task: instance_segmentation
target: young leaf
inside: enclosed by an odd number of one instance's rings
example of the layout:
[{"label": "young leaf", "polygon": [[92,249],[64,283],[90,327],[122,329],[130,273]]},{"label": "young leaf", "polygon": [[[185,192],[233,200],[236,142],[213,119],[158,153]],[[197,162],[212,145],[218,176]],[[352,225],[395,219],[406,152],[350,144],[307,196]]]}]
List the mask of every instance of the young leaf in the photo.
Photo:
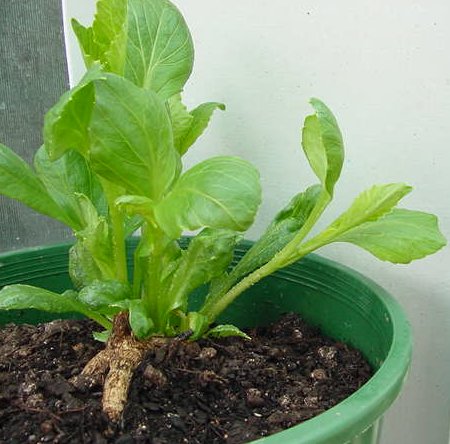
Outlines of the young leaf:
[{"label": "young leaf", "polygon": [[124,76],[140,87],[152,90],[159,94],[161,98],[166,99],[180,92],[189,77],[192,70],[194,53],[192,40],[187,26],[181,14],[173,4],[166,0],[128,0],[129,7],[126,54]]},{"label": "young leaf", "polygon": [[97,10],[92,27],[87,28],[83,26],[76,20],[72,18],[72,27],[80,45],[85,63],[88,68],[96,61],[100,61],[108,70],[121,73],[123,69],[125,54],[127,15],[127,0],[101,0],[97,2]]},{"label": "young leaf", "polygon": [[106,328],[111,328],[110,322],[81,302],[76,299],[76,293],[71,290],[61,295],[47,290],[26,285],[14,285],[4,287],[0,292],[0,309],[6,310],[23,309],[34,309],[56,313],[60,313],[77,312],[93,319],[102,325]]},{"label": "young leaf", "polygon": [[[75,232],[77,239],[82,243],[84,248],[79,249],[79,254],[86,254],[90,255],[101,272],[101,276],[100,280],[109,279],[114,279],[116,273],[114,265],[114,255],[112,249],[112,243],[110,237],[110,229],[107,221],[103,216],[99,216],[95,208],[87,197],[79,193],[77,196],[81,214],[82,216],[84,229]],[[87,259],[82,259],[81,264],[89,260]]]},{"label": "young leaf", "polygon": [[278,213],[263,235],[254,244],[236,266],[230,274],[230,278],[235,282],[240,278],[260,267],[269,261],[291,241],[302,227],[315,207],[319,198],[322,189],[320,185],[315,185],[308,188],[303,192],[296,195],[285,208]]},{"label": "young leaf", "polygon": [[107,74],[105,78],[95,82],[95,105],[93,110],[90,130],[91,140],[90,160],[96,173],[134,194],[148,197],[156,201],[168,190],[179,174],[181,168],[179,155],[173,146],[171,123],[166,107],[159,97],[153,91],[145,91],[126,80],[115,75]]},{"label": "young leaf", "polygon": [[221,275],[232,261],[234,248],[239,238],[238,233],[228,230],[224,230],[204,229],[201,233],[191,240],[188,249],[184,251],[171,281],[171,285],[167,293],[165,309],[167,313],[174,310],[179,309],[186,311],[188,303],[188,297],[193,290],[210,281],[214,278]]},{"label": "young leaf", "polygon": [[44,122],[44,141],[51,160],[55,160],[62,156],[67,150],[75,150],[86,156],[90,148],[90,144],[88,128],[91,117],[94,100],[94,86],[92,81],[103,77],[99,66],[95,64],[86,74],[77,86],[72,89],[61,96],[60,100],[47,112]]},{"label": "young leaf", "polygon": [[412,187],[401,183],[392,183],[394,184],[376,185],[361,193],[354,201],[348,210],[341,215],[324,231],[323,236],[329,235],[334,236],[338,233],[342,233],[365,222],[376,220],[392,210],[404,196],[411,192]]},{"label": "young leaf", "polygon": [[225,106],[221,103],[211,102],[205,103],[197,107],[193,111],[189,112],[181,100],[181,95],[177,94],[169,99],[168,103],[171,117],[174,134],[174,141],[175,147],[181,155],[184,155],[190,147],[201,135],[207,127],[213,113],[216,109],[225,110]]},{"label": "young leaf", "polygon": [[76,19],[72,18],[71,23],[73,31],[78,41],[79,46],[85,63],[86,68],[90,68],[96,61],[100,60],[100,49],[98,44],[94,40],[94,35],[92,27],[85,27],[80,23]]},{"label": "young leaf", "polygon": [[174,141],[174,145],[177,150],[182,154],[180,147],[183,139],[185,135],[189,130],[192,123],[193,118],[191,114],[183,103],[182,101],[181,94],[176,94],[167,100],[172,124]]},{"label": "young leaf", "polygon": [[189,337],[190,340],[197,340],[201,338],[208,327],[209,322],[207,317],[197,312],[189,312],[182,322],[181,327],[181,333],[187,332],[191,333]]},{"label": "young leaf", "polygon": [[19,201],[28,206],[41,213],[51,217],[70,226],[77,226],[76,220],[71,218],[51,197],[44,185],[27,163],[24,161],[11,150],[0,143],[0,194]]},{"label": "young leaf", "polygon": [[105,331],[98,332],[94,332],[92,333],[93,337],[95,340],[100,342],[105,343],[107,342],[111,334],[111,330],[103,330]]},{"label": "young leaf", "polygon": [[152,200],[148,198],[143,196],[129,195],[125,195],[116,199],[115,203],[118,208],[124,211],[129,215],[140,215],[147,218],[151,220],[153,217],[153,208],[154,204]]},{"label": "young leaf", "polygon": [[235,231],[245,231],[253,221],[261,199],[261,193],[258,171],[248,162],[236,157],[226,157],[222,156],[209,159],[198,164],[183,174],[176,183],[174,187],[160,203],[154,207],[156,220],[161,228],[173,239],[177,239],[183,230],[194,230],[204,227],[229,229]]},{"label": "young leaf", "polygon": [[319,179],[330,198],[333,196],[334,187],[340,175],[344,158],[344,152],[342,136],[334,115],[324,103],[317,99],[311,99],[310,103],[315,110],[315,114],[307,117],[304,124],[302,135],[302,146],[308,160],[314,172]]},{"label": "young leaf", "polygon": [[34,165],[39,177],[44,184],[48,192],[55,202],[61,207],[74,223],[71,228],[78,230],[83,227],[83,218],[80,211],[79,200],[76,194],[83,194],[91,201],[100,214],[106,215],[107,211],[107,203],[102,188],[100,184],[92,172],[85,158],[75,151],[68,151],[56,161],[51,161],[44,146],[42,146],[36,153],[34,159]]},{"label": "young leaf", "polygon": [[335,242],[350,242],[368,251],[381,260],[405,264],[434,253],[447,244],[439,230],[436,216],[427,213],[402,209],[395,209],[376,221],[364,223],[348,231],[334,239]]},{"label": "young leaf", "polygon": [[82,239],[78,239],[69,251],[69,275],[73,284],[75,289],[80,289],[96,280],[102,280],[103,276],[101,271],[91,254],[86,244]]},{"label": "young leaf", "polygon": [[445,239],[439,231],[436,217],[426,213],[394,208],[401,198],[411,191],[411,187],[403,184],[388,184],[386,185],[376,185],[360,194],[348,210],[337,219],[325,230],[301,246],[298,252],[300,256],[332,242],[351,242],[364,248],[382,260],[386,260],[396,263],[408,263],[415,259],[421,258],[436,251],[445,245]]},{"label": "young leaf", "polygon": [[152,332],[154,325],[145,308],[142,300],[138,299],[134,299],[129,301],[129,319],[130,325],[135,336],[141,339],[148,337]]},{"label": "young leaf", "polygon": [[180,153],[183,154],[190,148],[203,133],[207,127],[211,118],[211,117],[215,110],[225,110],[225,105],[221,103],[213,102],[208,102],[200,105],[190,112],[193,118],[191,125],[188,132],[184,136],[181,143],[180,148]]},{"label": "young leaf", "polygon": [[116,280],[110,280],[102,281],[96,280],[81,290],[78,295],[78,300],[94,309],[98,309],[104,307],[106,307],[123,300],[131,298],[131,290],[128,284],[125,284]]},{"label": "young leaf", "polygon": [[224,324],[226,325],[219,325],[209,330],[206,334],[207,337],[212,337],[217,338],[234,336],[241,337],[248,340],[252,338],[238,328],[232,325]]}]

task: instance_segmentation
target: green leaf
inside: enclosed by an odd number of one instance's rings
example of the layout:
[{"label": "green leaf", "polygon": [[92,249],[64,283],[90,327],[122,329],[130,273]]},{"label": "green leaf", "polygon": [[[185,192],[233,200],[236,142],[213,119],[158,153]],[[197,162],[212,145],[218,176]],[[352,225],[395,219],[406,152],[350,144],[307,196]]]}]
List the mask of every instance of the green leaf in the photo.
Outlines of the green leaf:
[{"label": "green leaf", "polygon": [[78,239],[69,251],[69,275],[73,284],[75,289],[80,289],[96,280],[100,280],[103,278],[102,273],[92,256],[85,242],[81,239]]},{"label": "green leaf", "polygon": [[153,208],[154,204],[152,200],[146,197],[142,196],[129,195],[125,195],[118,198],[115,202],[116,205],[120,210],[124,211],[129,215],[140,215],[149,219],[153,219]]},{"label": "green leaf", "polygon": [[160,203],[154,209],[156,219],[161,228],[173,239],[177,239],[183,230],[194,230],[204,227],[229,229],[235,231],[245,231],[252,223],[261,200],[261,191],[259,181],[259,173],[251,164],[237,157],[214,157],[198,164],[183,174],[176,183],[174,187]]},{"label": "green leaf", "polygon": [[209,321],[207,317],[197,312],[189,312],[182,322],[181,327],[181,334],[190,330],[192,333],[189,337],[190,340],[197,340],[201,338],[208,327]]},{"label": "green leaf", "polygon": [[170,119],[165,105],[153,91],[145,91],[126,80],[109,73],[104,80],[95,81],[95,105],[93,111],[90,132],[92,143],[90,157],[94,170],[101,176],[126,189],[129,193],[148,197],[156,201],[167,191],[178,176],[181,168],[179,155],[173,146],[173,139]]},{"label": "green leaf", "polygon": [[415,259],[421,258],[436,251],[445,245],[445,239],[438,230],[436,217],[426,213],[400,209],[394,209],[400,199],[411,191],[411,187],[404,184],[388,184],[386,185],[376,185],[360,194],[348,210],[337,219],[325,230],[301,246],[298,252],[301,255],[333,242],[351,242],[364,248],[379,258],[396,263],[408,263]]},{"label": "green leaf", "polygon": [[310,102],[316,114],[306,117],[302,134],[302,146],[311,167],[321,182],[323,187],[331,198],[333,195],[334,187],[340,175],[344,158],[344,150],[342,136],[336,120],[333,114],[325,104],[319,100],[313,98]]},{"label": "green leaf", "polygon": [[186,107],[182,102],[181,94],[176,94],[169,99],[167,103],[168,103],[169,111],[171,119],[173,131],[174,143],[175,148],[182,154],[181,149],[182,141],[185,135],[189,130],[192,124],[193,117]]},{"label": "green leaf", "polygon": [[216,102],[208,102],[200,105],[190,112],[193,118],[192,123],[188,132],[184,136],[180,146],[180,153],[183,154],[188,150],[203,133],[207,127],[214,111],[219,109],[223,111],[226,109],[224,104]]},{"label": "green leaf", "polygon": [[99,66],[95,65],[86,74],[77,86],[72,89],[61,96],[60,100],[47,112],[44,122],[44,143],[49,154],[50,159],[55,160],[62,156],[67,150],[75,150],[86,156],[90,148],[89,127],[94,99],[94,86],[92,81],[103,77]]},{"label": "green leaf", "polygon": [[100,0],[97,4],[97,12],[92,27],[86,28],[76,21],[72,21],[73,28],[80,44],[86,65],[90,67],[96,61],[100,61],[105,70],[119,74],[130,80],[136,85],[156,92],[165,100],[182,90],[192,70],[194,54],[193,43],[187,26],[181,14],[173,4],[166,0]]},{"label": "green leaf", "polygon": [[124,234],[125,238],[126,238],[132,235],[141,227],[144,222],[144,220],[141,216],[137,215],[125,218],[124,225]]},{"label": "green leaf", "polygon": [[213,337],[217,338],[234,336],[241,337],[248,340],[252,338],[235,326],[226,324],[227,325],[219,325],[209,330],[206,335],[208,337]]},{"label": "green leaf", "polygon": [[[77,194],[78,200],[83,220],[84,229],[75,232],[76,237],[83,246],[79,251],[79,254],[86,255],[90,255],[101,272],[101,276],[100,280],[109,279],[114,279],[116,272],[114,265],[112,244],[108,222],[105,217],[99,216],[95,208],[87,197],[81,194]],[[82,258],[81,264],[85,263],[90,264],[90,258]]]},{"label": "green leaf", "polygon": [[116,280],[109,280],[103,281],[95,280],[89,285],[83,288],[78,295],[78,300],[94,309],[110,306],[119,301],[131,298],[131,289],[128,284],[123,283]]},{"label": "green leaf", "polygon": [[284,209],[280,211],[262,236],[254,244],[236,266],[230,274],[230,279],[235,282],[242,277],[260,267],[269,261],[291,241],[303,226],[316,205],[322,189],[320,185],[313,185],[303,192],[296,195]]},{"label": "green leaf", "polygon": [[83,221],[79,205],[79,200],[76,194],[83,194],[91,201],[100,214],[106,215],[107,211],[107,203],[101,186],[95,176],[90,169],[88,164],[85,158],[75,151],[66,152],[62,157],[55,161],[51,161],[44,146],[42,146],[36,153],[34,160],[35,168],[39,177],[44,184],[48,192],[53,199],[65,212],[73,222],[71,226],[75,230],[83,228]]},{"label": "green leaf", "polygon": [[60,221],[71,227],[75,222],[70,216],[66,214],[52,198],[49,194],[42,182],[28,164],[7,147],[0,143],[0,194],[19,201],[37,211]]},{"label": "green leaf", "polygon": [[135,336],[142,339],[148,337],[152,332],[154,328],[154,324],[152,320],[148,315],[142,300],[137,299],[129,300],[129,317],[130,325]]},{"label": "green leaf", "polygon": [[342,214],[328,227],[323,231],[297,248],[290,259],[291,262],[318,248],[332,242],[338,237],[350,230],[366,222],[370,222],[375,221],[391,211],[397,205],[400,200],[412,190],[410,186],[400,183],[376,185],[361,193],[354,201],[350,208]]},{"label": "green leaf", "polygon": [[188,299],[191,292],[202,285],[209,282],[214,278],[223,274],[233,259],[234,248],[240,236],[235,232],[228,230],[224,230],[204,229],[202,232],[192,239],[187,249],[183,253],[173,277],[170,288],[165,299],[165,304],[164,311],[169,312],[181,308],[182,311],[187,311]]},{"label": "green leaf", "polygon": [[100,342],[105,343],[107,342],[111,334],[111,330],[103,330],[105,331],[97,332],[93,332],[92,334],[95,340]]},{"label": "green leaf", "polygon": [[129,7],[126,54],[124,76],[138,86],[156,91],[164,100],[180,92],[189,77],[192,70],[194,54],[193,43],[187,26],[181,14],[173,4],[166,0],[128,0]]},{"label": "green leaf", "polygon": [[97,2],[97,10],[93,26],[94,41],[98,44],[100,55],[100,59],[103,64],[108,70],[122,74],[123,72],[126,54],[128,4],[128,0],[101,0]]},{"label": "green leaf", "polygon": [[412,187],[401,183],[395,183],[391,184],[376,185],[361,193],[354,201],[348,210],[341,215],[325,230],[324,234],[335,235],[338,233],[342,233],[365,222],[376,220],[391,211],[403,197],[412,191]]},{"label": "green leaf", "polygon": [[350,242],[368,251],[381,260],[405,264],[434,253],[446,245],[446,240],[439,230],[436,216],[427,213],[402,209],[396,209],[375,221],[365,223],[350,230],[335,239],[336,242]]},{"label": "green leaf", "polygon": [[97,3],[97,10],[92,27],[86,28],[77,21],[72,19],[72,26],[79,43],[87,67],[89,67],[96,61],[101,61],[105,68],[114,72],[122,73],[124,65],[125,58],[127,19],[127,0],[99,0]]},{"label": "green leaf", "polygon": [[111,324],[105,319],[94,311],[90,310],[89,307],[76,299],[76,293],[72,291],[68,291],[61,295],[47,290],[26,285],[13,285],[4,287],[0,292],[0,310],[29,309],[33,309],[55,313],[77,312],[82,314],[95,320],[108,329]]},{"label": "green leaf", "polygon": [[74,33],[77,38],[79,45],[86,67],[89,68],[96,62],[94,61],[99,61],[101,57],[101,51],[99,45],[95,42],[94,37],[94,33],[92,27],[85,27],[79,23],[76,19],[72,19],[71,22]]},{"label": "green leaf", "polygon": [[213,112],[217,109],[225,110],[225,106],[221,103],[211,102],[205,103],[197,107],[193,111],[189,112],[181,100],[181,95],[177,94],[168,100],[174,133],[174,143],[176,148],[181,155],[185,154],[188,150],[202,134],[208,125]]}]

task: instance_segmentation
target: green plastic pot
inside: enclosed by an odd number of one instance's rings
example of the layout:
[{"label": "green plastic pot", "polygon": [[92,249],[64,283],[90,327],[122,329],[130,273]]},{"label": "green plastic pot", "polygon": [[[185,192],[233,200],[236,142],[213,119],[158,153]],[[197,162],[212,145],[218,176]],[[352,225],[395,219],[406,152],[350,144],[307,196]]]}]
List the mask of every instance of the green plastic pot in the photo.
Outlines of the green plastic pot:
[{"label": "green plastic pot", "polygon": [[[221,320],[234,323],[241,327],[265,324],[275,320],[280,314],[292,311],[299,312],[308,321],[320,327],[324,333],[358,348],[376,370],[375,375],[363,387],[335,407],[304,423],[263,439],[257,440],[253,444],[376,444],[379,440],[382,417],[388,408],[399,394],[410,364],[411,352],[411,334],[409,325],[399,305],[387,292],[370,280],[348,268],[315,255],[311,255],[301,261],[286,268],[265,279],[241,296],[223,315]],[[67,271],[67,255],[70,245],[66,244],[4,254],[0,256],[0,286],[15,283],[24,283],[43,287],[55,291],[63,291],[71,286]],[[0,324],[28,322],[35,323],[55,318],[44,312],[29,311],[0,312]],[[250,242],[245,242],[237,248],[236,257],[241,257],[249,247]],[[129,246],[129,264],[137,239],[133,239]]]}]

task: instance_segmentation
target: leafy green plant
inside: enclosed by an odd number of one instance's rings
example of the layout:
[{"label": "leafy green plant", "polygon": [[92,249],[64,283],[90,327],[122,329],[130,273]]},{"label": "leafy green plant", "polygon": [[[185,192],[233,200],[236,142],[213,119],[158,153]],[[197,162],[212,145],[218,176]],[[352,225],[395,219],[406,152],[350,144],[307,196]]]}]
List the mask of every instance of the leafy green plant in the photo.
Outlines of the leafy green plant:
[{"label": "leafy green plant", "polygon": [[[124,406],[131,374],[149,349],[187,332],[192,340],[207,336],[246,335],[233,325],[215,325],[216,318],[241,293],[264,277],[333,242],[349,242],[364,248],[380,259],[405,264],[433,253],[446,244],[439,230],[436,217],[427,213],[395,208],[412,187],[399,183],[373,186],[358,196],[351,207],[320,233],[310,237],[311,230],[331,202],[344,160],[343,140],[336,119],[324,103],[317,99],[310,100],[314,113],[305,119],[302,136],[302,148],[319,182],[297,195],[278,214],[262,236],[235,267],[230,269],[234,248],[253,221],[261,200],[259,172],[248,162],[236,157],[221,156],[210,158],[183,172],[182,158],[205,129],[214,111],[224,109],[224,105],[215,102],[205,103],[189,111],[182,102],[181,92],[191,72],[193,61],[193,47],[190,33],[179,11],[167,0],[99,0],[93,25],[87,29],[74,20],[73,26],[83,53],[88,71],[78,85],[64,95],[45,117],[43,146],[37,150],[32,168],[5,146],[0,145],[0,192],[68,225],[73,230],[76,240],[70,252],[69,270],[75,288],[60,294],[24,285],[7,286],[0,291],[0,309],[33,308],[59,313],[75,311],[93,319],[105,329],[98,337],[108,338],[106,347],[84,369],[83,374],[100,379],[108,372],[104,386],[104,409],[111,419],[117,420]],[[126,260],[126,238],[139,229],[141,237],[134,255],[133,277],[129,277]],[[195,289],[206,285],[208,289],[203,305],[196,311],[189,310],[189,299]],[[184,251],[178,240],[185,230],[200,230]]]}]

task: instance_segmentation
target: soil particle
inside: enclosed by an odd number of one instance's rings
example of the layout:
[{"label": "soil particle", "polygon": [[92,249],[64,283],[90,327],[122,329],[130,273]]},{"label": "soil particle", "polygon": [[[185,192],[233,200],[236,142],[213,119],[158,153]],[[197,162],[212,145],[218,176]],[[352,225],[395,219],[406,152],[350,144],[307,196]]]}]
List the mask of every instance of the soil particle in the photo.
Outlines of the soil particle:
[{"label": "soil particle", "polygon": [[371,377],[371,370],[358,351],[324,337],[314,328],[307,326],[297,315],[289,314],[272,326],[250,330],[251,342],[237,337],[213,341],[208,339],[194,343],[177,340],[168,347],[149,354],[136,372],[130,391],[129,401],[120,424],[111,424],[101,411],[101,387],[89,381],[76,389],[70,379],[79,375],[85,364],[104,346],[91,338],[96,326],[88,321],[56,321],[38,326],[10,325],[0,330],[0,444],[7,443],[129,444],[136,443],[165,444],[239,444],[255,440],[307,420],[333,406],[362,386]]}]

